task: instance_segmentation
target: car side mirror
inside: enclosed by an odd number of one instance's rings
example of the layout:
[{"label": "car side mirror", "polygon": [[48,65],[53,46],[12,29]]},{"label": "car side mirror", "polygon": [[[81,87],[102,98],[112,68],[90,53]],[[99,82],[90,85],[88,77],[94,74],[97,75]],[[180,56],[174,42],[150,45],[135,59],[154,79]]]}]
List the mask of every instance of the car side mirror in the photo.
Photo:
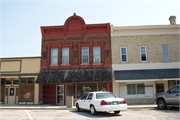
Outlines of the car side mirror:
[{"label": "car side mirror", "polygon": [[171,93],[169,89],[167,92],[167,93]]}]

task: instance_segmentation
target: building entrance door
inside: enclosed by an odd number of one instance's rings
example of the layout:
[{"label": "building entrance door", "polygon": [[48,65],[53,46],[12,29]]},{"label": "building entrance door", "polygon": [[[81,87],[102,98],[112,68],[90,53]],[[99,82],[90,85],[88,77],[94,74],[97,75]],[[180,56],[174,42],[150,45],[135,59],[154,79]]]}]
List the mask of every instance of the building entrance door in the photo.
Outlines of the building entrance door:
[{"label": "building entrance door", "polygon": [[16,104],[16,87],[8,87],[8,97],[7,95],[8,99],[8,103],[6,104]]},{"label": "building entrance door", "polygon": [[164,92],[164,84],[162,83],[158,84],[156,84],[156,93]]},{"label": "building entrance door", "polygon": [[57,100],[56,104],[58,104],[63,105],[64,103],[64,85],[57,85],[57,90],[56,95],[57,93],[56,98],[57,96]]}]

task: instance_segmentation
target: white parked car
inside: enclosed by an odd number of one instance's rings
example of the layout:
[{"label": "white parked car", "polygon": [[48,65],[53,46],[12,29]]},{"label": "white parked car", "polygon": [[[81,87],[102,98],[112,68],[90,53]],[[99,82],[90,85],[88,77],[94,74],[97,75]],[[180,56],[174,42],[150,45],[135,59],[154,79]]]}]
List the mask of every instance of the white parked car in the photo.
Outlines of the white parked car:
[{"label": "white parked car", "polygon": [[125,110],[127,109],[127,105],[125,99],[121,98],[117,98],[113,93],[109,92],[90,92],[87,94],[86,95],[75,102],[76,108],[78,112],[82,110],[80,109],[90,110],[90,111],[92,115],[96,114],[96,112],[106,112],[104,111],[109,112],[114,111],[115,114],[119,114],[121,110]]}]

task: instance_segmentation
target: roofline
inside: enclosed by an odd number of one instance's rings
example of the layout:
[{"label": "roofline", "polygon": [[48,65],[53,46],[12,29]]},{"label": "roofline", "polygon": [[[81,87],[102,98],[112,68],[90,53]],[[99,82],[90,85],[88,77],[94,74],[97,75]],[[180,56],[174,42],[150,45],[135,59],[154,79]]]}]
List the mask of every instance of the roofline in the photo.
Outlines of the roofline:
[{"label": "roofline", "polygon": [[113,26],[111,23],[111,28],[113,28],[115,30],[119,30],[123,29],[121,30],[126,29],[148,29],[161,28],[180,28],[180,24],[172,25],[149,25],[135,26]]},{"label": "roofline", "polygon": [[41,58],[43,56],[35,56],[33,57],[14,57],[4,58],[0,58],[1,59],[20,59],[33,58]]}]

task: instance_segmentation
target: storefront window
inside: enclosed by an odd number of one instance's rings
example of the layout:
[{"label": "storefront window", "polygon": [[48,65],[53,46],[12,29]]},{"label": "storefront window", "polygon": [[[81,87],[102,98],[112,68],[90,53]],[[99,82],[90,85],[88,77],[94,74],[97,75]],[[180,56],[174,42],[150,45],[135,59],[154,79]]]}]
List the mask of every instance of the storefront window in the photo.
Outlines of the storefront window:
[{"label": "storefront window", "polygon": [[77,86],[77,98],[81,97],[89,92],[96,91],[97,91],[97,83],[78,83]]},{"label": "storefront window", "polygon": [[98,83],[98,91],[108,91],[108,83]]},{"label": "storefront window", "polygon": [[145,85],[143,84],[127,84],[127,94],[145,94]]},{"label": "storefront window", "polygon": [[136,94],[136,85],[134,84],[127,84],[127,90],[128,94]]},{"label": "storefront window", "polygon": [[20,85],[20,93],[19,98],[20,96],[19,100],[33,100],[34,98],[34,85]]},{"label": "storefront window", "polygon": [[82,97],[89,92],[98,91],[108,91],[108,83],[67,83],[66,86],[66,96],[73,96],[74,98],[78,98]]},{"label": "storefront window", "polygon": [[143,84],[137,84],[137,94],[145,94],[145,85]]},{"label": "storefront window", "polygon": [[33,85],[34,81],[34,78],[21,78],[20,81],[21,81],[20,88],[19,100],[22,101],[33,101],[34,99],[34,83]]}]

